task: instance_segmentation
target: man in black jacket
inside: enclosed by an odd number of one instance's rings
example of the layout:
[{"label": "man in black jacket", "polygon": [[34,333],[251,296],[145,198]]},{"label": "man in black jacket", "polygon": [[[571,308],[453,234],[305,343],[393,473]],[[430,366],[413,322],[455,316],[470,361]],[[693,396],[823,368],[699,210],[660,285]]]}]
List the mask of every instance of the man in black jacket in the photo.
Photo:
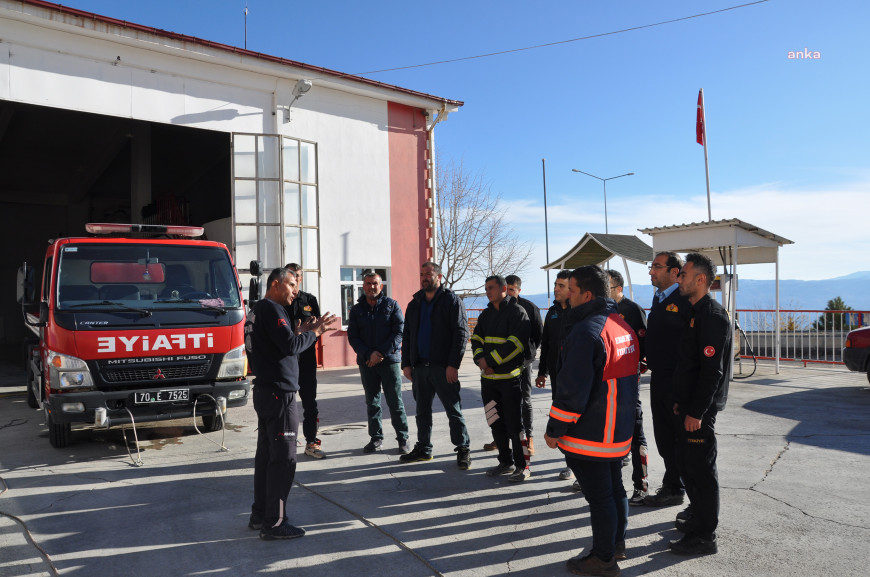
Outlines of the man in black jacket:
[{"label": "man in black jacket", "polygon": [[534,454],[533,434],[532,390],[531,367],[542,339],[543,325],[539,309],[534,303],[520,296],[522,288],[522,279],[516,275],[509,275],[504,279],[507,283],[507,293],[517,300],[518,304],[526,311],[530,324],[528,341],[524,355],[524,364],[521,376],[522,398],[522,409],[523,425],[528,444],[528,450],[530,454]]},{"label": "man in black jacket", "polygon": [[515,482],[525,481],[530,475],[522,407],[523,394],[521,380],[525,359],[524,351],[529,339],[529,320],[526,312],[507,291],[506,280],[497,274],[486,278],[485,289],[489,304],[479,317],[471,340],[475,363],[481,368],[481,395],[488,423],[499,451],[499,465],[486,471],[488,476],[510,475],[509,480]]},{"label": "man in black jacket", "polygon": [[421,290],[415,293],[406,310],[402,342],[401,366],[404,376],[412,381],[412,390],[416,404],[417,444],[411,452],[400,457],[401,462],[427,461],[432,459],[432,401],[437,394],[448,416],[451,440],[455,446],[458,467],[464,470],[470,468],[469,434],[462,415],[458,369],[464,355],[469,336],[466,314],[461,300],[451,291],[441,286],[442,275],[440,265],[427,261],[421,267]]},{"label": "man in black jacket", "polygon": [[365,394],[370,441],[363,449],[363,453],[373,453],[382,446],[384,436],[382,427],[380,395],[382,389],[387,402],[393,427],[396,433],[400,452],[404,455],[410,451],[408,443],[408,426],[401,391],[402,376],[399,364],[401,359],[401,342],[405,319],[398,303],[384,294],[382,280],[377,272],[370,270],[363,274],[363,294],[349,312],[347,331],[348,342],[357,354],[357,361]]},{"label": "man in black jacket", "polygon": [[[317,436],[319,420],[319,413],[316,400],[317,388],[317,378],[316,369],[317,365],[315,345],[304,350],[299,357],[299,397],[301,401],[303,410],[303,418],[302,429],[306,444],[305,449],[305,454],[318,459],[324,458],[325,454],[321,448],[321,441]],[[295,263],[290,263],[284,266],[296,274],[299,290],[291,305],[287,307],[287,313],[294,326],[299,323],[304,323],[320,317],[320,309],[316,298],[313,294],[302,291],[302,267]]]},{"label": "man in black jacket", "polygon": [[[628,504],[635,506],[643,505],[648,492],[648,447],[643,427],[643,411],[639,393],[640,381],[640,370],[638,376],[638,393],[631,453],[633,492]],[[638,339],[640,358],[643,359],[645,354],[645,337],[647,325],[646,313],[641,306],[624,296],[624,280],[621,273],[612,269],[607,271],[610,277],[610,296],[617,304],[617,309],[620,315],[635,332]]]},{"label": "man in black jacket", "polygon": [[657,290],[650,310],[645,341],[645,351],[648,368],[651,372],[650,387],[650,406],[653,419],[653,429],[657,447],[665,469],[662,485],[655,495],[648,495],[643,502],[651,506],[670,506],[682,504],[684,500],[684,487],[680,477],[676,453],[676,444],[678,425],[672,410],[673,404],[673,379],[679,357],[679,344],[684,329],[688,324],[691,306],[687,298],[680,295],[677,279],[683,264],[681,257],[674,252],[662,252],[656,255],[649,269],[652,284]]},{"label": "man in black jacket", "polygon": [[718,412],[724,409],[727,397],[732,347],[732,332],[727,310],[710,296],[709,290],[715,275],[715,269],[710,259],[702,254],[690,253],[679,277],[680,292],[692,305],[690,322],[682,336],[679,362],[674,377],[674,400],[673,411],[681,425],[678,435],[678,457],[681,473],[691,505],[691,514],[688,519],[678,519],[675,526],[686,534],[681,540],[670,543],[670,550],[679,554],[712,554],[717,552],[716,534],[720,506],[718,476],[716,467],[717,445],[714,428]]},{"label": "man in black jacket", "polygon": [[[570,270],[562,270],[557,273],[553,288],[554,304],[548,309],[544,322],[540,350],[541,351],[537,377],[535,381],[536,388],[545,388],[548,375],[550,380],[552,397],[555,398],[557,382],[558,365],[562,336],[562,324],[570,309],[568,297]],[[565,467],[558,475],[561,480],[570,480],[574,478],[574,473],[569,467]],[[574,489],[580,491],[579,482],[575,482]]]},{"label": "man in black jacket", "polygon": [[255,319],[251,335],[251,364],[254,375],[253,400],[258,419],[258,433],[254,467],[254,501],[248,527],[260,530],[260,538],[265,540],[298,538],[305,534],[305,530],[289,524],[286,514],[286,503],[296,471],[296,439],[298,431],[298,418],[296,410],[296,393],[299,389],[298,355],[314,344],[315,340],[324,332],[335,329],[335,314],[310,319],[295,329],[284,308],[291,306],[298,289],[295,274],[287,268],[273,269],[268,278],[266,297],[256,303],[254,310]]}]

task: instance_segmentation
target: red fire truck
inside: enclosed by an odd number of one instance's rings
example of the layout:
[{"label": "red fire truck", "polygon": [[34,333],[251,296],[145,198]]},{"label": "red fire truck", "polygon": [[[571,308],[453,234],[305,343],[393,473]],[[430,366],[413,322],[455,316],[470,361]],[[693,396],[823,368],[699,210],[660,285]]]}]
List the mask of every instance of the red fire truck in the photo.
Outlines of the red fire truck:
[{"label": "red fire truck", "polygon": [[28,405],[44,410],[51,445],[60,448],[70,444],[72,423],[89,423],[98,428],[201,416],[205,430],[221,430],[225,408],[246,405],[250,391],[244,336],[245,310],[239,279],[227,247],[221,243],[191,239],[204,233],[201,227],[109,224],[87,224],[86,231],[99,236],[50,240],[42,270],[42,282],[36,286],[34,269],[25,264],[18,272],[18,299],[22,304],[26,324],[32,333],[26,343]]}]

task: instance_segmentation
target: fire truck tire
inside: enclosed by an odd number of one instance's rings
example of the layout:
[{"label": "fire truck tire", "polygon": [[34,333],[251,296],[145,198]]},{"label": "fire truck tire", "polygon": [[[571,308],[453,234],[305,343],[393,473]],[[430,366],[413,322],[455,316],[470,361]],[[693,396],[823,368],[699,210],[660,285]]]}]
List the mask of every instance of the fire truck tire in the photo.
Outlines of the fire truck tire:
[{"label": "fire truck tire", "polygon": [[217,415],[208,415],[202,417],[203,421],[203,426],[206,432],[211,432],[220,431],[223,427],[223,421],[220,416],[216,414]]},{"label": "fire truck tire", "polygon": [[53,422],[50,413],[47,420],[50,444],[55,448],[64,448],[69,445],[71,434],[71,424],[69,423],[58,424]]}]

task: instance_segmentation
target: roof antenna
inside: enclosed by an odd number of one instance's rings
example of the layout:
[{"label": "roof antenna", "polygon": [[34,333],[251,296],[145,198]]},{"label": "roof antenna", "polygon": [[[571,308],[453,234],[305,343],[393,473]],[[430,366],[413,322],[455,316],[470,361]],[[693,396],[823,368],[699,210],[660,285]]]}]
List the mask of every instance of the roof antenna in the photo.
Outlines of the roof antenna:
[{"label": "roof antenna", "polygon": [[247,49],[247,21],[248,9],[247,2],[244,9],[244,48]]}]

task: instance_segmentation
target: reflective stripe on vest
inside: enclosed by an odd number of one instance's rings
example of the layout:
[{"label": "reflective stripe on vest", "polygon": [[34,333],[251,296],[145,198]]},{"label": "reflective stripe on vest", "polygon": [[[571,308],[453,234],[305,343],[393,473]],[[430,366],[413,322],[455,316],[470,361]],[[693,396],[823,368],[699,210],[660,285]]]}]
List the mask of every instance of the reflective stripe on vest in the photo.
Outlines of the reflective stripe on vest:
[{"label": "reflective stripe on vest", "polygon": [[597,442],[565,436],[558,438],[557,446],[569,453],[593,457],[606,458],[616,458],[624,456],[630,452],[632,437],[621,443],[607,443]]},{"label": "reflective stripe on vest", "polygon": [[518,367],[509,373],[498,373],[488,374],[482,373],[481,377],[485,379],[496,380],[502,380],[511,379],[519,377],[522,371],[522,367]]}]

